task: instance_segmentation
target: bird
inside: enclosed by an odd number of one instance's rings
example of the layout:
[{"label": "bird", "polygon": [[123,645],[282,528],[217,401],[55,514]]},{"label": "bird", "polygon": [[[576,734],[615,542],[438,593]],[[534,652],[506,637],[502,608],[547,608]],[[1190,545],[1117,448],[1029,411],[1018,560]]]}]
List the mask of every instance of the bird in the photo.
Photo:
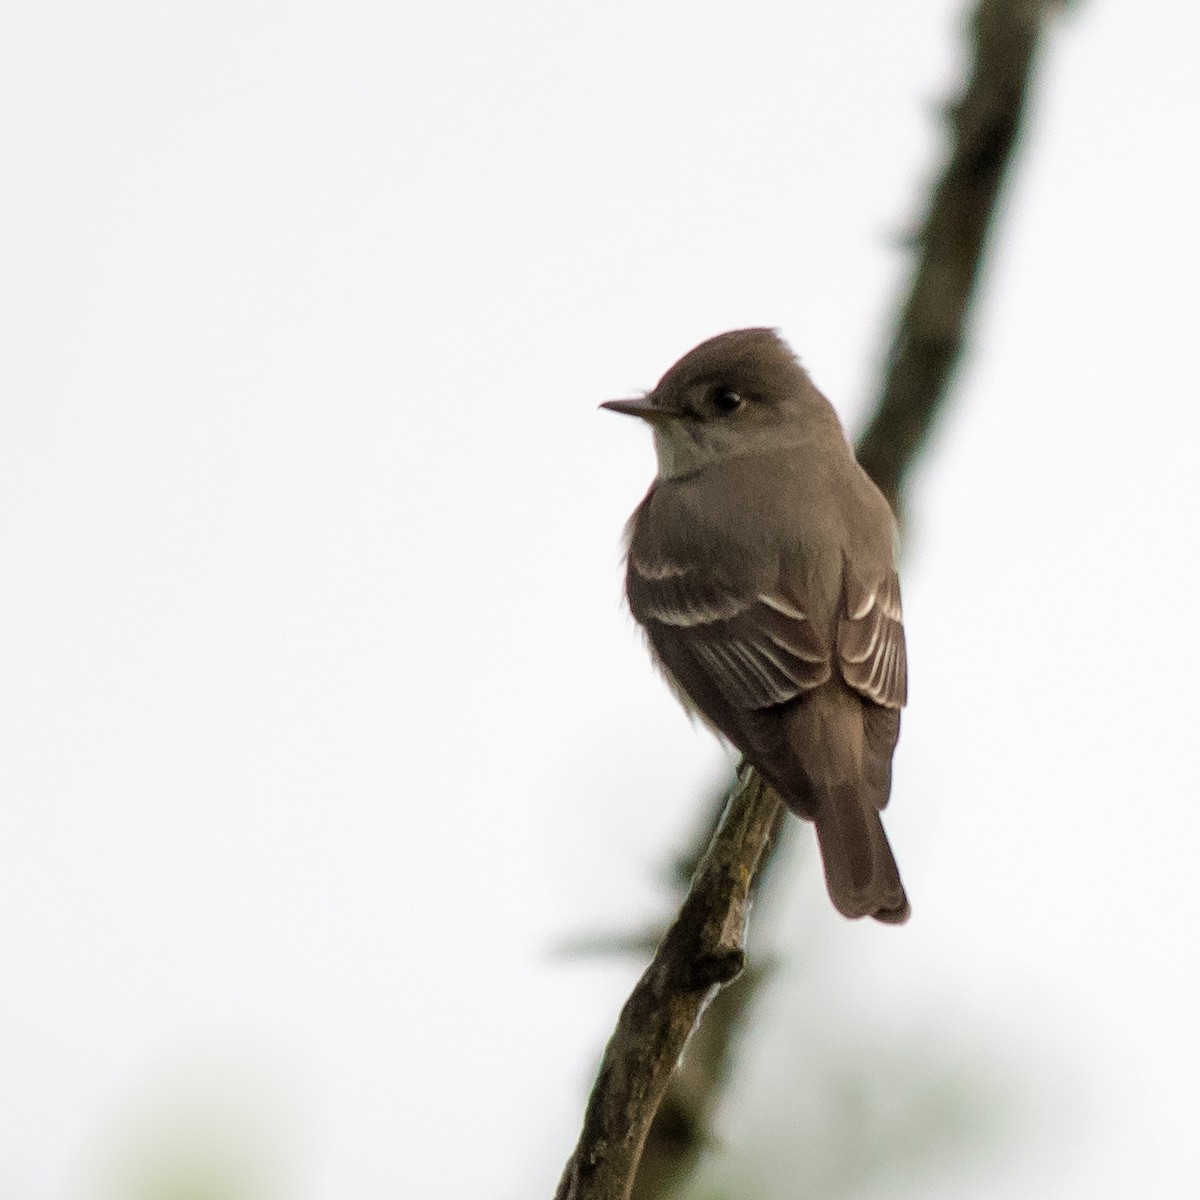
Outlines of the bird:
[{"label": "bird", "polygon": [[814,825],[828,892],[838,913],[897,925],[907,920],[911,908],[880,817],[889,799],[901,711],[907,701],[907,658],[897,565],[897,526],[887,501],[855,458],[837,414],[776,330],[749,327],[720,334],[691,349],[643,397],[605,401],[600,407],[642,419],[653,432],[658,474],[626,526],[626,597],[658,667],[685,707],[740,752],[793,813]]}]

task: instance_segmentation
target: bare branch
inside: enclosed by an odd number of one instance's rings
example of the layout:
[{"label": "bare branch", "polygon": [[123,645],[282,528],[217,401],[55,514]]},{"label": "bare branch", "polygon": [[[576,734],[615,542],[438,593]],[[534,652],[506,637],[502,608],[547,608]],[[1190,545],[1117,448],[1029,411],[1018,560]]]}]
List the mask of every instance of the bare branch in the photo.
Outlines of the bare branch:
[{"label": "bare branch", "polygon": [[920,249],[908,297],[898,316],[875,413],[856,448],[859,460],[897,510],[906,472],[916,458],[944,401],[950,377],[964,350],[967,314],[974,296],[988,236],[1025,113],[1025,101],[1045,20],[1058,7],[1043,0],[981,0],[972,21],[974,60],[970,79],[960,99],[948,109],[954,137],[949,157],[934,188],[917,244]]},{"label": "bare branch", "polygon": [[[762,877],[778,843],[770,836],[782,813],[779,801],[750,774],[719,820],[679,914],[622,1011],[590,1099],[580,1140],[560,1183],[556,1200],[629,1200],[647,1133],[670,1084],[670,1098],[654,1128],[661,1145],[654,1156],[654,1177],[638,1181],[639,1196],[663,1196],[683,1178],[707,1140],[707,1124],[728,1056],[729,1045],[754,988],[750,973],[724,994],[724,1018],[714,1023],[704,1056],[714,1065],[692,1080],[671,1072],[708,998],[736,977],[743,964],[746,908],[754,879]],[[875,413],[857,445],[858,459],[897,510],[907,474],[929,434],[965,345],[965,330],[998,200],[1017,144],[1037,50],[1047,20],[1059,6],[1050,0],[980,0],[971,22],[974,50],[972,72],[961,98],[949,108],[953,139],[945,166],[930,196],[909,294],[898,316]],[[693,851],[681,863],[686,871],[699,855]]]},{"label": "bare branch", "polygon": [[[708,1004],[671,1079],[648,1133],[632,1191],[632,1200],[665,1200],[679,1193],[711,1144],[713,1114],[734,1061],[737,1036],[748,1022],[748,1010],[771,971],[772,963],[750,962],[736,980],[721,988]],[[757,880],[761,886],[762,866]]]},{"label": "bare branch", "polygon": [[737,977],[745,963],[744,935],[753,878],[782,810],[779,799],[749,769],[733,794],[710,845],[698,867],[680,912],[623,1008],[605,1053],[588,1106],[580,1139],[560,1182],[556,1200],[628,1200],[648,1130],[678,1059],[704,1007],[716,989]]}]

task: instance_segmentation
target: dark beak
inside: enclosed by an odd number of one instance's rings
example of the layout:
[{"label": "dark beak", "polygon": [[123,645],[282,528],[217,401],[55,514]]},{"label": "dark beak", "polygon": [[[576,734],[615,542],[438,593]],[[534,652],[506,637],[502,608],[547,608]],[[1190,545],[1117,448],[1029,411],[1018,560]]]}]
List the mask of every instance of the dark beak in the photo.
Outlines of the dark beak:
[{"label": "dark beak", "polygon": [[641,418],[650,421],[655,421],[668,419],[674,415],[670,411],[657,407],[652,397],[648,396],[641,398],[611,400],[602,403],[599,407],[612,411]]}]

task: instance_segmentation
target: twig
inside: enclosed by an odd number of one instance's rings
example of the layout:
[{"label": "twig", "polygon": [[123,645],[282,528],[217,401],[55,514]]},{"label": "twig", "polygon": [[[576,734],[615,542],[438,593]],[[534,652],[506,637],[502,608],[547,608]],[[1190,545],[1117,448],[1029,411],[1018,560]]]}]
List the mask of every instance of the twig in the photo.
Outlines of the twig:
[{"label": "twig", "polygon": [[735,979],[745,962],[744,935],[752,882],[781,810],[780,802],[751,769],[733,794],[710,845],[700,863],[680,912],[623,1008],[605,1053],[588,1106],[581,1136],[556,1192],[556,1200],[628,1200],[645,1138],[682,1049],[715,989]]},{"label": "twig", "polygon": [[897,319],[875,413],[858,443],[857,458],[897,510],[906,472],[917,457],[942,406],[953,371],[964,350],[967,318],[1002,186],[1017,143],[1041,33],[1054,6],[1046,0],[981,0],[971,23],[974,39],[974,62],[970,79],[960,99],[947,110],[954,136],[950,154],[932,194],[917,245],[921,248],[907,299]]},{"label": "twig", "polygon": [[[739,977],[719,990],[707,1006],[670,1081],[648,1133],[632,1189],[631,1200],[665,1200],[678,1194],[710,1146],[713,1114],[735,1057],[737,1036],[747,1023],[749,1006],[760,993],[761,984],[772,974],[772,962],[750,962]],[[755,890],[761,885],[762,873],[773,842],[761,863]]]}]

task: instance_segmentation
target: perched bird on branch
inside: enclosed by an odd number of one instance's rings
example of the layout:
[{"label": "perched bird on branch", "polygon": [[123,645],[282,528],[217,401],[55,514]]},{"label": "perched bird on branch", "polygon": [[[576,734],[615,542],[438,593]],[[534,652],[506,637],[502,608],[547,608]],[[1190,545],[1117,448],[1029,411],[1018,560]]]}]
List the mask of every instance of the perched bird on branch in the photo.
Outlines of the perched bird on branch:
[{"label": "perched bird on branch", "polygon": [[646,420],[653,431],[659,474],[629,522],[626,588],[631,611],[645,631],[655,659],[685,705],[734,745],[798,816],[815,823],[830,898],[841,914],[895,923],[906,921],[910,907],[879,815],[889,798],[892,760],[907,688],[905,643],[896,564],[896,525],[886,501],[855,459],[835,412],[781,338],[770,329],[743,329],[719,335],[688,352],[644,398],[608,401],[603,407]]}]

